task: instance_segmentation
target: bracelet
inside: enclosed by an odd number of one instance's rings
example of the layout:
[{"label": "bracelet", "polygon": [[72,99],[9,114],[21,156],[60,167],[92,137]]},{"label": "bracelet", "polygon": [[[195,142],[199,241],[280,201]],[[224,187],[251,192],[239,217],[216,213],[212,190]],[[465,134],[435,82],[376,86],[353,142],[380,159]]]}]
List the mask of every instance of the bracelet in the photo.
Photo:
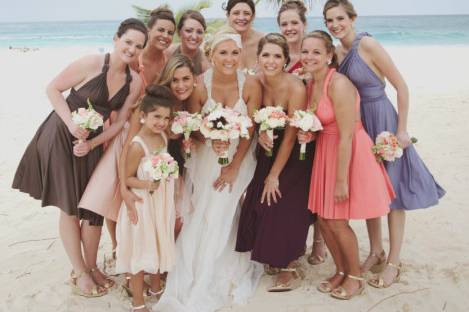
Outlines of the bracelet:
[{"label": "bracelet", "polygon": [[94,149],[96,146],[93,142],[93,140],[90,140],[88,141],[90,146],[90,151]]}]

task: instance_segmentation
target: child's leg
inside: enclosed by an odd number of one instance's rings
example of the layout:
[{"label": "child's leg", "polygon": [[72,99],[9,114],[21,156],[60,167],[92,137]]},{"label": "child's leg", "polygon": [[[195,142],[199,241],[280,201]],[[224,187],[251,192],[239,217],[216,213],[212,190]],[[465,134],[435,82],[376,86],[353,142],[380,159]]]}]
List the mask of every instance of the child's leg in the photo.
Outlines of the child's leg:
[{"label": "child's leg", "polygon": [[132,300],[133,306],[136,307],[143,305],[144,305],[143,287],[144,277],[144,273],[145,272],[141,271],[135,275],[131,275],[130,282],[130,287],[132,291],[132,296],[133,294]]},{"label": "child's leg", "polygon": [[112,245],[112,256],[114,260],[116,257],[116,249],[117,245],[116,234],[116,222],[113,222],[115,221],[109,219],[105,219],[106,221],[106,225],[111,239]]},{"label": "child's leg", "polygon": [[160,293],[162,289],[161,288],[161,283],[160,274],[159,272],[155,274],[150,274],[150,287],[149,291],[151,291],[150,295],[155,295]]}]

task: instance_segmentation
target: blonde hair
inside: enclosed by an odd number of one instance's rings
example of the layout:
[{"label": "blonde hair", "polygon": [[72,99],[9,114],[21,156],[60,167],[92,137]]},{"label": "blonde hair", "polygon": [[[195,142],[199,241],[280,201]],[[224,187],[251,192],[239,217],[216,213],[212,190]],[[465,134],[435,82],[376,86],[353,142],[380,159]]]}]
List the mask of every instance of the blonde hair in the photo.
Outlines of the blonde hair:
[{"label": "blonde hair", "polygon": [[166,64],[163,69],[159,77],[156,82],[157,86],[158,85],[169,87],[174,76],[175,71],[180,68],[187,67],[194,76],[194,67],[192,62],[187,56],[180,54],[171,57]]},{"label": "blonde hair", "polygon": [[206,56],[210,59],[214,50],[220,43],[226,41],[221,39],[226,36],[226,40],[230,40],[229,36],[240,36],[233,28],[228,25],[224,25],[212,36],[211,36],[205,40],[204,45],[204,51]]},{"label": "blonde hair", "polygon": [[306,39],[313,38],[322,40],[325,46],[327,53],[331,53],[332,55],[331,63],[329,65],[330,68],[337,68],[338,66],[338,59],[337,55],[335,51],[335,46],[334,46],[332,37],[326,32],[321,30],[316,30],[307,34],[303,37],[302,44],[303,46],[303,43]]}]

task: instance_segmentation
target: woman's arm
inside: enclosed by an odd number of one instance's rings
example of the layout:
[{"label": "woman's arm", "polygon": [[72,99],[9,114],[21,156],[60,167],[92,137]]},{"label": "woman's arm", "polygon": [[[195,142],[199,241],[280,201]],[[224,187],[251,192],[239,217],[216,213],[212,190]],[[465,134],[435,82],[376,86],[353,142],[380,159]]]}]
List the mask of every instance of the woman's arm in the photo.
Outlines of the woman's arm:
[{"label": "woman's arm", "polygon": [[[198,81],[197,85],[190,96],[187,101],[187,110],[191,113],[200,113],[202,109],[203,105],[207,99],[207,94],[205,86],[201,77]],[[204,143],[205,139],[203,135],[198,131],[194,131],[191,136],[198,141]]]},{"label": "woman's arm", "polygon": [[349,167],[351,158],[352,146],[352,142],[355,126],[358,116],[356,109],[357,92],[354,86],[346,77],[339,74],[334,74],[333,78],[329,87],[329,94],[333,103],[334,111],[339,132],[339,139],[337,161],[336,183],[335,187],[334,198],[336,202],[339,202],[347,199],[349,195],[348,186]]}]

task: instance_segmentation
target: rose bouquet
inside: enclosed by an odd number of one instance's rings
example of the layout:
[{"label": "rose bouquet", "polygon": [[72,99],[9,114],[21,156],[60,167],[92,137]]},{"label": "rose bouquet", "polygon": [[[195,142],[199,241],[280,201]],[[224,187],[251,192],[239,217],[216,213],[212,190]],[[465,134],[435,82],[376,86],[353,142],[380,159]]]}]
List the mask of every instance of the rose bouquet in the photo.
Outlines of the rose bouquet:
[{"label": "rose bouquet", "polygon": [[[313,132],[318,131],[323,129],[322,125],[316,115],[310,111],[296,110],[294,113],[293,117],[288,120],[291,126],[298,128],[306,132],[308,131]],[[300,154],[299,159],[304,161],[306,152],[306,143],[302,143],[300,147]]]},{"label": "rose bouquet", "polygon": [[[228,141],[232,139],[245,138],[249,138],[249,133],[248,129],[252,126],[252,122],[250,118],[230,108],[225,108],[219,103],[215,108],[204,117],[200,126],[200,131],[206,139]],[[222,165],[226,165],[229,163],[228,158],[228,151],[225,151],[224,154],[219,157],[218,163]]]},{"label": "rose bouquet", "polygon": [[191,132],[199,130],[202,120],[201,114],[197,113],[192,114],[186,111],[175,112],[175,117],[171,127],[171,131],[176,134],[184,134],[184,140],[183,142],[186,158],[191,158],[190,141],[190,136]]},{"label": "rose bouquet", "polygon": [[87,100],[88,108],[82,108],[84,107],[79,108],[75,111],[72,112],[72,121],[82,129],[94,131],[104,124],[103,116],[94,110],[89,98]]},{"label": "rose bouquet", "polygon": [[[165,180],[171,178],[177,179],[179,176],[179,168],[178,164],[170,154],[165,152],[161,152],[146,158],[145,159],[142,165],[142,167],[145,173],[152,181],[156,181]],[[154,193],[150,190],[150,194]]]},{"label": "rose bouquet", "polygon": [[[384,160],[389,162],[394,161],[402,156],[403,150],[399,143],[397,137],[393,134],[387,131],[383,131],[376,137],[374,146],[372,146],[372,151],[375,155],[378,161],[381,162]],[[416,138],[413,137],[410,139],[412,144],[417,142]]]},{"label": "rose bouquet", "polygon": [[[273,129],[280,129],[285,127],[288,117],[281,106],[268,106],[254,112],[254,121],[260,125],[259,131],[266,131],[267,134],[272,141],[274,140],[273,135]],[[272,150],[268,150],[270,151],[266,151],[266,155],[270,157],[272,156]]]}]

